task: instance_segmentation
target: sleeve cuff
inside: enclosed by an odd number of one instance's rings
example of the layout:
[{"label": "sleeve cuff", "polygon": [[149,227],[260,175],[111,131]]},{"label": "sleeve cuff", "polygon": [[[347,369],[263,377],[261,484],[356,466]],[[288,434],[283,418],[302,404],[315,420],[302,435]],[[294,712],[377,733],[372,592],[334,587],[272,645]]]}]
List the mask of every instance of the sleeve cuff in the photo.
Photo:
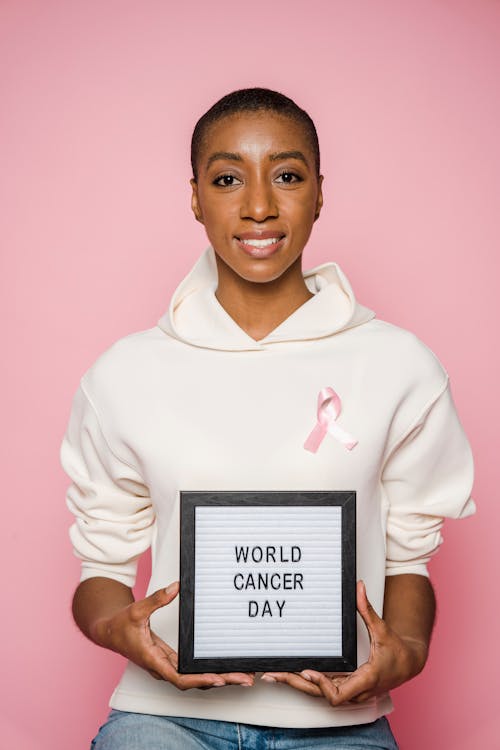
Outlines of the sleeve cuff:
[{"label": "sleeve cuff", "polygon": [[92,577],[103,577],[118,581],[128,587],[133,588],[136,581],[137,561],[134,561],[132,570],[132,563],[126,567],[122,565],[105,564],[101,563],[99,564],[83,562],[81,568],[80,583]]},{"label": "sleeve cuff", "polygon": [[426,563],[410,564],[389,564],[386,567],[385,573],[386,577],[404,574],[415,574],[424,576],[429,578],[429,572]]}]

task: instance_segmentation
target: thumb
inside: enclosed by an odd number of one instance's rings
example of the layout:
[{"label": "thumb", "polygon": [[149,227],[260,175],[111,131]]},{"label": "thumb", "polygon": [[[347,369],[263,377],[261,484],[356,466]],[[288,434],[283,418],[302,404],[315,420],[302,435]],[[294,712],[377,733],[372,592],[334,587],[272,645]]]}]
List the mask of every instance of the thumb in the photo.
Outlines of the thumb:
[{"label": "thumb", "polygon": [[179,591],[179,582],[177,581],[170,584],[167,588],[163,588],[158,590],[142,600],[135,603],[135,606],[137,619],[148,619],[153,612],[162,607],[170,603],[177,595]]},{"label": "thumb", "polygon": [[357,608],[371,636],[373,632],[382,621],[369,601],[367,597],[365,585],[363,581],[358,581],[357,586]]}]

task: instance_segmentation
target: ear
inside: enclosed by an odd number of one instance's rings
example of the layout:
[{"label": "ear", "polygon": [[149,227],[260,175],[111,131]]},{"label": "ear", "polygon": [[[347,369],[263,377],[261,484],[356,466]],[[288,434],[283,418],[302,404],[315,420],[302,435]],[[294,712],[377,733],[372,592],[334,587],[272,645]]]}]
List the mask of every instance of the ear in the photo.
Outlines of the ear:
[{"label": "ear", "polygon": [[196,181],[193,177],[190,181],[192,190],[191,207],[196,220],[203,224],[203,219],[198,196],[198,186]]},{"label": "ear", "polygon": [[322,186],[324,178],[321,174],[318,179],[318,194],[317,198],[315,215],[314,219],[315,221],[319,218],[320,214],[323,204],[323,199]]}]

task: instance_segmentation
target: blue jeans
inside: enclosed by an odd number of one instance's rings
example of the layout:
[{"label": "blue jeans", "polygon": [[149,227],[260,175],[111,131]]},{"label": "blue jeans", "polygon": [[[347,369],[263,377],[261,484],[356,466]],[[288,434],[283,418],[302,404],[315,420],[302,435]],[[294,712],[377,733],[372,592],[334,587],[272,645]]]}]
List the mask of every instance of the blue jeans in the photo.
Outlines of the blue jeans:
[{"label": "blue jeans", "polygon": [[126,712],[113,709],[91,745],[91,750],[308,750],[332,750],[363,750],[368,747],[374,750],[399,750],[387,720],[384,716],[373,723],[352,726],[308,729],[277,728],[211,720],[163,716]]}]

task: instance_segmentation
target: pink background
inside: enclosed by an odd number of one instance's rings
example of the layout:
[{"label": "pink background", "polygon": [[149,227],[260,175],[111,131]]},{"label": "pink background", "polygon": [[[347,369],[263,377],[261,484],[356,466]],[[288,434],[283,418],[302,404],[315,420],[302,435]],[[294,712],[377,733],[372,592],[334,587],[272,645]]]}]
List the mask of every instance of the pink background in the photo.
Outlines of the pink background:
[{"label": "pink background", "polygon": [[[190,216],[188,141],[196,118],[221,95],[241,86],[262,85],[285,91],[311,112],[318,125],[325,177],[325,208],[306,252],[306,267],[335,258],[351,279],[359,298],[381,317],[413,330],[437,353],[450,374],[457,406],[476,455],[478,514],[470,520],[445,524],[445,544],[431,567],[440,607],[431,657],[424,674],[395,693],[394,729],[403,750],[498,748],[498,544],[494,527],[500,520],[497,471],[491,456],[498,437],[498,316],[500,3],[494,0],[378,0],[331,0],[173,3],[159,0],[2,1],[0,7],[2,133],[1,194],[3,369],[2,571],[2,698],[0,702],[2,745],[20,750],[85,749],[107,711],[107,699],[121,671],[122,658],[94,647],[79,634],[70,617],[70,598],[80,572],[66,533],[71,519],[64,502],[67,479],[59,465],[58,452],[78,379],[99,353],[120,336],[155,325],[174,287],[206,245],[202,229]],[[148,575],[144,561],[139,592]]]}]

